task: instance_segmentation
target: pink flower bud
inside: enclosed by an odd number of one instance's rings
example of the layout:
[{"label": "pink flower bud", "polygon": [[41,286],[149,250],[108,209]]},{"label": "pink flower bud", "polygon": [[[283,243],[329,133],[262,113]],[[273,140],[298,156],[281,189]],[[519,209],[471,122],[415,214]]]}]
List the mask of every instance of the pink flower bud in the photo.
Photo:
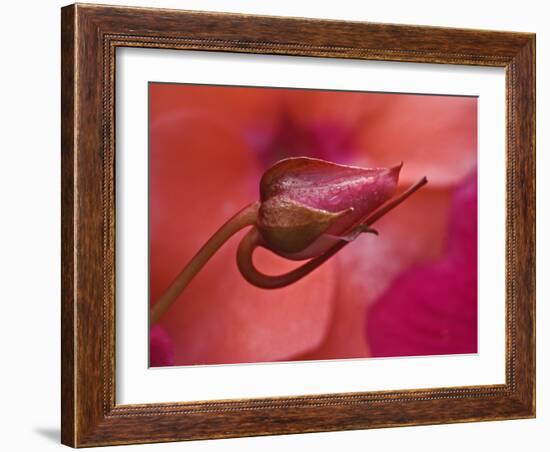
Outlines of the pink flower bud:
[{"label": "pink flower bud", "polygon": [[257,225],[267,248],[280,255],[290,259],[300,260],[318,256],[342,239],[351,241],[361,232],[366,232],[361,226],[363,220],[392,196],[396,188],[401,165],[391,168],[373,169],[340,165],[317,159],[301,157],[282,160],[269,169],[262,177],[260,185],[261,202]]}]

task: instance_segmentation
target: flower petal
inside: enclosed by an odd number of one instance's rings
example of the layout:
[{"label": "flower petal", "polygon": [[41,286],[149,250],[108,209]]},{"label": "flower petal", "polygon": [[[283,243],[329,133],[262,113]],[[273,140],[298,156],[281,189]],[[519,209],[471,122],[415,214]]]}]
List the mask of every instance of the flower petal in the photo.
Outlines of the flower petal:
[{"label": "flower petal", "polygon": [[447,246],[447,251],[444,257],[434,263],[421,265],[410,269],[398,277],[387,291],[372,305],[367,315],[367,335],[373,356],[401,356],[470,353],[477,353],[477,200],[476,177],[474,172],[454,194]]},{"label": "flower petal", "polygon": [[161,326],[155,324],[150,330],[150,334],[149,338],[150,344],[150,355],[149,364],[151,367],[170,366],[174,365],[174,345],[171,339]]},{"label": "flower petal", "polygon": [[226,132],[237,133],[241,140],[245,136],[241,134],[250,123],[265,124],[272,124],[277,120],[279,111],[272,106],[277,102],[278,94],[278,89],[207,85],[193,84],[150,83],[150,97],[152,101],[150,105],[150,117],[157,119],[163,116],[185,115],[205,119],[218,126],[226,129]]},{"label": "flower petal", "polygon": [[362,235],[333,258],[337,264],[338,284],[336,290],[333,317],[326,336],[321,346],[310,353],[299,357],[306,360],[317,359],[359,358],[370,355],[369,345],[365,337],[365,311],[387,288],[398,275],[410,267],[438,258],[444,250],[448,220],[450,190],[432,189],[429,184],[373,225],[379,232],[379,236]]},{"label": "flower petal", "polygon": [[457,183],[470,172],[475,165],[477,150],[477,99],[473,97],[462,97],[419,95],[396,95],[387,97],[384,113],[370,119],[364,123],[359,140],[359,148],[362,156],[361,165],[368,166],[387,166],[401,160],[406,161],[406,172],[401,177],[401,182],[407,185],[427,175],[431,185],[451,186]]}]

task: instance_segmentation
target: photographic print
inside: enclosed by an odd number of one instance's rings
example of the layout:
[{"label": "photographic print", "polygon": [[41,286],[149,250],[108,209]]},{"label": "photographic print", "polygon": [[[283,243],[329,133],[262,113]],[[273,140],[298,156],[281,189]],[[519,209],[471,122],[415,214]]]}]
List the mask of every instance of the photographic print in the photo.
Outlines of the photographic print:
[{"label": "photographic print", "polygon": [[477,97],[204,85],[149,82],[149,262],[150,332],[149,354],[151,367],[440,355],[477,353]]}]

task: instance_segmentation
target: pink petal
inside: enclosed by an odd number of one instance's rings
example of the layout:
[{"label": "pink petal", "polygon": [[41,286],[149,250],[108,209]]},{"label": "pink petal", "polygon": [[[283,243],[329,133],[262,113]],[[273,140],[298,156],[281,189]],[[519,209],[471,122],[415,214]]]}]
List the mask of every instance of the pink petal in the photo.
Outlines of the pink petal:
[{"label": "pink petal", "polygon": [[149,348],[150,357],[149,358],[149,364],[151,367],[170,366],[174,365],[174,345],[171,339],[161,326],[156,325],[151,328],[149,339],[150,343]]},{"label": "pink petal", "polygon": [[406,185],[414,182],[423,176],[428,176],[431,186],[451,186],[457,183],[470,172],[475,165],[477,150],[477,99],[473,97],[462,97],[419,95],[387,95],[384,113],[365,121],[358,142],[362,157],[360,161],[362,166],[389,166],[394,164],[396,160],[406,162],[405,169],[400,181]]},{"label": "pink petal", "polygon": [[364,337],[364,330],[365,326],[364,317],[367,300],[363,293],[359,291],[356,285],[349,283],[351,274],[350,267],[343,267],[341,259],[336,259],[338,263],[337,271],[340,276],[335,292],[334,312],[326,335],[322,343],[312,351],[296,357],[295,360],[322,360],[335,359],[358,358],[366,357],[370,355],[368,344]]},{"label": "pink petal", "polygon": [[373,119],[384,114],[387,103],[387,94],[383,93],[345,91],[337,90],[333,91],[327,90],[288,90],[282,95],[286,109],[293,120],[304,126],[318,125],[323,126],[331,124],[338,125],[343,130],[347,130],[354,136]]},{"label": "pink petal", "polygon": [[230,87],[195,84],[197,85],[157,83],[152,83],[149,88],[152,101],[150,105],[150,118],[157,118],[166,115],[183,115],[206,119],[233,133],[240,134],[239,138],[243,138],[242,132],[245,130],[245,126],[253,123],[261,125],[266,124],[273,124],[278,118],[278,110],[273,108],[273,103],[277,102],[279,90],[266,88]]},{"label": "pink petal", "polygon": [[448,230],[446,253],[440,260],[431,264],[420,265],[405,272],[397,278],[387,292],[373,304],[367,315],[367,336],[373,357],[471,353],[477,353],[477,194],[476,173],[474,172],[454,194],[452,206],[451,221]]},{"label": "pink petal", "polygon": [[246,136],[249,143],[266,169],[281,159],[292,157],[307,156],[327,160],[338,163],[351,163],[358,148],[359,131],[373,118],[383,113],[385,101],[383,94],[336,91],[304,90],[267,90],[258,92],[259,97],[274,96],[272,110],[276,115],[265,115],[261,111],[257,119],[248,123]]},{"label": "pink petal", "polygon": [[334,312],[326,337],[320,347],[298,358],[307,360],[320,359],[355,358],[370,356],[369,346],[365,337],[365,311],[387,288],[400,273],[411,267],[439,257],[443,251],[448,223],[448,207],[450,196],[448,190],[432,189],[429,183],[374,225],[380,235],[363,234],[333,258],[338,265],[337,269],[339,277],[335,295]]}]

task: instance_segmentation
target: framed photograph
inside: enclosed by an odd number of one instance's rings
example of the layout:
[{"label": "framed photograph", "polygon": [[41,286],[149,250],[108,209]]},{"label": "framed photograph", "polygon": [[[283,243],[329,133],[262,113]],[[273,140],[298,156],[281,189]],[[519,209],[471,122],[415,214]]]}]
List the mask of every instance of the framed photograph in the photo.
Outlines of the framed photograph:
[{"label": "framed photograph", "polygon": [[521,33],[75,4],[62,10],[62,443],[78,447],[523,418],[535,417],[535,35]]}]

